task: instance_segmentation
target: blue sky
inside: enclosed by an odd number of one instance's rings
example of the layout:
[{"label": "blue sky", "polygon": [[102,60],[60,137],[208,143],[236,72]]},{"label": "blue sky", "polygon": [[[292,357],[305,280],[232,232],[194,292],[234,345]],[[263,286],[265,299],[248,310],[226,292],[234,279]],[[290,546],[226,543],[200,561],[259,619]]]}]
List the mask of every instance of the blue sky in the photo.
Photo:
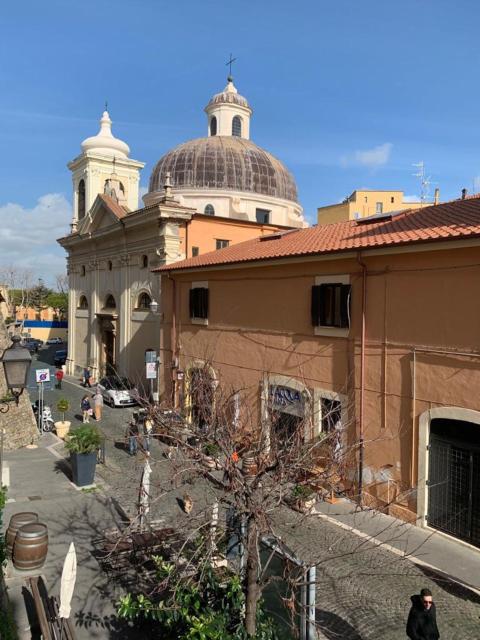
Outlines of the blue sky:
[{"label": "blue sky", "polygon": [[0,264],[13,260],[22,265],[36,264],[46,277],[61,270],[63,252],[51,242],[68,228],[71,179],[65,164],[79,153],[81,140],[96,133],[104,101],[108,100],[114,133],[131,145],[131,157],[147,162],[141,181],[145,186],[154,164],[168,149],[184,141],[207,134],[204,107],[211,95],[224,87],[228,69],[224,65],[231,51],[238,59],[233,71],[236,85],[254,107],[251,138],[285,162],[295,175],[307,219],[314,222],[316,206],[338,201],[356,188],[403,189],[408,196],[420,194],[412,164],[423,159],[434,186],[440,187],[442,200],[457,197],[464,186],[471,192],[476,178],[480,186],[479,86],[476,75],[480,60],[478,33],[480,6],[473,0],[405,0],[399,1],[359,0],[256,0],[231,1],[87,0],[80,2],[25,0],[21,3],[5,3],[0,24],[0,151],[3,161],[0,176]]}]

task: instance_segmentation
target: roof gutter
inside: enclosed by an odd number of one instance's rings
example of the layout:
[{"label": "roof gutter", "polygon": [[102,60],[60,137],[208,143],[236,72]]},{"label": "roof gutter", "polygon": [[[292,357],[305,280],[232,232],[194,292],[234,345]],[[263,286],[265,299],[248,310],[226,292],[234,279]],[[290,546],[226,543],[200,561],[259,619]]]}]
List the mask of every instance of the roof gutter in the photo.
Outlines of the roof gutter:
[{"label": "roof gutter", "polygon": [[363,482],[364,460],[364,407],[365,385],[365,352],[366,330],[366,316],[367,294],[366,284],[367,272],[366,264],[362,260],[362,254],[358,251],[357,260],[362,269],[362,305],[361,348],[360,388],[360,404],[359,427],[359,457],[358,480],[359,505],[363,506]]}]

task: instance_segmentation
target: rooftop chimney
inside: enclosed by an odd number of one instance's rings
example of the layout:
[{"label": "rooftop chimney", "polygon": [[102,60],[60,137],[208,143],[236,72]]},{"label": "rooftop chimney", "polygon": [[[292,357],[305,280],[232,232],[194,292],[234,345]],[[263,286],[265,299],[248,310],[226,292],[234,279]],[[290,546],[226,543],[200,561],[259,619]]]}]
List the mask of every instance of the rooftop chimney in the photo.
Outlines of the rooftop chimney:
[{"label": "rooftop chimney", "polygon": [[463,188],[461,194],[462,192],[461,198],[462,200],[466,199],[467,193],[467,189],[465,188]]},{"label": "rooftop chimney", "polygon": [[434,205],[438,205],[439,203],[440,191],[438,187],[436,189],[435,187],[434,198]]}]

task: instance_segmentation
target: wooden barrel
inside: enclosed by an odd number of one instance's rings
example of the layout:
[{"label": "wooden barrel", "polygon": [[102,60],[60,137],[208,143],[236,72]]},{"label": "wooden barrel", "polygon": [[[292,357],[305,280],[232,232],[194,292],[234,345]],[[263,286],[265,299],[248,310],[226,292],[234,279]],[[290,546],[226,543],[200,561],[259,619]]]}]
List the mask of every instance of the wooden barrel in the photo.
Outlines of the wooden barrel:
[{"label": "wooden barrel", "polygon": [[38,514],[33,512],[21,512],[12,516],[10,520],[9,526],[6,532],[5,538],[7,555],[11,558],[15,539],[19,528],[27,524],[33,523],[38,521]]},{"label": "wooden barrel", "polygon": [[245,454],[242,458],[242,471],[244,475],[248,477],[252,477],[256,475],[258,469],[256,460],[254,455],[249,454]]},{"label": "wooden barrel", "polygon": [[18,530],[13,550],[13,565],[17,570],[26,571],[33,571],[42,567],[45,561],[48,550],[48,530],[46,525],[38,522],[25,525]]}]

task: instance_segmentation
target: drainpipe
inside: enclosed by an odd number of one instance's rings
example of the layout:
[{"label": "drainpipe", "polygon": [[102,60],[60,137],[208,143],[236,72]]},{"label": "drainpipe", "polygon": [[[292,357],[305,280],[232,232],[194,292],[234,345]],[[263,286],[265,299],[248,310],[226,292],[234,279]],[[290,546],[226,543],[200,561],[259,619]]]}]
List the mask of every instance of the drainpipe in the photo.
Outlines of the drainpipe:
[{"label": "drainpipe", "polygon": [[168,273],[168,277],[172,284],[172,313],[171,336],[170,342],[172,357],[171,370],[172,392],[172,403],[175,408],[176,406],[176,376],[175,372],[178,366],[177,359],[176,336],[176,280]]},{"label": "drainpipe", "polygon": [[364,402],[365,380],[365,348],[366,326],[366,283],[367,269],[365,264],[361,259],[361,251],[357,255],[357,260],[362,269],[362,318],[361,341],[361,360],[360,383],[360,405],[359,428],[359,479],[358,488],[360,505],[362,506],[363,502],[363,481],[364,459]]}]

